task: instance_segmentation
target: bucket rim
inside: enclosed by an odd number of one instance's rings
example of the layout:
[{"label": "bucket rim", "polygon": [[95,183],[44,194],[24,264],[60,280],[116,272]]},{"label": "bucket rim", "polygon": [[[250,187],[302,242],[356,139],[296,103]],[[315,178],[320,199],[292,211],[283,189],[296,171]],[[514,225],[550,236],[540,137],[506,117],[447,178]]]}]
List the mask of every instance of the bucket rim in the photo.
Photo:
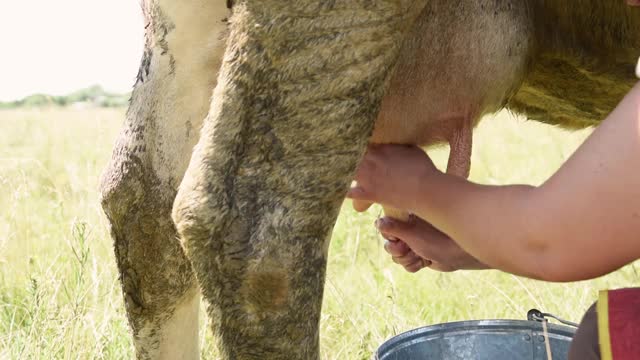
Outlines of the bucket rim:
[{"label": "bucket rim", "polygon": [[[419,327],[414,329],[403,332],[390,338],[381,344],[376,351],[374,359],[378,359],[387,352],[399,344],[419,337],[423,337],[440,333],[459,331],[467,329],[471,330],[475,329],[488,330],[511,330],[520,331],[529,330],[536,333],[543,332],[542,322],[537,321],[509,319],[482,319],[480,320],[467,320],[441,323]],[[550,335],[572,338],[576,332],[575,328],[569,326],[550,323],[547,323],[547,330]]]}]

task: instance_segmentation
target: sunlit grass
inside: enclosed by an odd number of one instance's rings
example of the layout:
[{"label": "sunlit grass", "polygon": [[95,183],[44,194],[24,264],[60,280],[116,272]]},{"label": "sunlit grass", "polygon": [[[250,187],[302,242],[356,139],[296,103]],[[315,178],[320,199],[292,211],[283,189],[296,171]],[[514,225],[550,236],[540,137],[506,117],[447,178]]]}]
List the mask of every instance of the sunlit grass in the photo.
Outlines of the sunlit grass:
[{"label": "sunlit grass", "polygon": [[[123,118],[124,110],[69,110],[0,111],[0,300],[0,359],[130,359],[133,355],[109,235],[98,203],[97,182]],[[466,319],[495,318],[524,318],[528,309],[535,307],[576,321],[595,298],[597,289],[637,284],[639,279],[633,265],[601,279],[571,284],[548,284],[491,271],[443,274],[426,271],[415,274],[406,274],[386,257],[372,223],[381,210],[374,208],[364,215],[355,214],[346,202],[332,239],[322,320],[321,344],[323,359],[368,359],[382,341],[405,330],[429,324]],[[510,183],[541,184],[588,135],[588,131],[571,133],[501,114],[498,118],[485,121],[476,132],[471,176],[474,181],[493,184]],[[430,152],[441,167],[446,160],[446,148]],[[211,334],[207,331],[203,353],[211,353]]]},{"label": "sunlit grass", "polygon": [[0,348],[10,359],[47,359],[130,358],[131,347],[107,228],[97,201],[97,178],[107,159],[123,114],[121,110],[113,111],[33,110],[0,112],[0,184],[2,191],[0,198]]}]

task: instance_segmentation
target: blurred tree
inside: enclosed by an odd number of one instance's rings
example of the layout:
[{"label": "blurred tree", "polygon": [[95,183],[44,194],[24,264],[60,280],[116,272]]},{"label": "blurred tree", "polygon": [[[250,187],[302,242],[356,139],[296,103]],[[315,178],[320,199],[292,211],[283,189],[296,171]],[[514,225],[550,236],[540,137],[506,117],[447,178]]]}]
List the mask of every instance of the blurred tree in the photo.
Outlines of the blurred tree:
[{"label": "blurred tree", "polygon": [[80,104],[88,106],[101,107],[123,107],[127,105],[130,97],[130,93],[122,94],[118,94],[106,92],[100,85],[95,85],[90,87],[79,90],[63,96],[54,96],[43,94],[33,94],[22,99],[10,102],[0,102],[0,109],[27,108],[54,106],[58,106],[62,107],[76,104]]}]

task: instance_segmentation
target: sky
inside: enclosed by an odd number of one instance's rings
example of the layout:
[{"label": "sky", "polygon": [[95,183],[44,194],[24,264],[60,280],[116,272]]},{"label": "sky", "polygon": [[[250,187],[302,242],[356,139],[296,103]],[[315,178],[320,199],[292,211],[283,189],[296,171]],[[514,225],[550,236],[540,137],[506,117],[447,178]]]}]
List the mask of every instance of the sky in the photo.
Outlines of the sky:
[{"label": "sky", "polygon": [[35,93],[62,95],[87,86],[98,84],[111,91],[124,92],[131,90],[142,54],[143,38],[143,23],[139,0],[0,0],[0,101],[10,101]]}]

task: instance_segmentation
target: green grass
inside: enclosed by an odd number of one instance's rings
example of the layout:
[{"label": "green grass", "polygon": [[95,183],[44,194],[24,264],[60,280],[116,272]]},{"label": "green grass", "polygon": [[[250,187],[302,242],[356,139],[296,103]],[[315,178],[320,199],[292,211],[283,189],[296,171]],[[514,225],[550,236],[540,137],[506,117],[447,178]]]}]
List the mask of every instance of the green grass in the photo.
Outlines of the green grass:
[{"label": "green grass", "polygon": [[[130,359],[133,353],[122,302],[109,235],[97,199],[97,182],[123,118],[124,110],[54,110],[0,110],[0,304],[0,359]],[[467,319],[494,318],[524,318],[527,310],[536,307],[575,321],[594,299],[598,289],[633,285],[640,281],[635,268],[630,266],[603,278],[571,284],[549,284],[491,271],[444,274],[427,271],[412,275],[404,272],[386,257],[372,223],[381,210],[374,208],[364,215],[355,214],[347,202],[335,229],[331,248],[321,327],[322,359],[368,359],[381,342],[400,332],[428,324]],[[471,176],[474,181],[493,184],[512,183],[539,184],[545,180],[588,135],[588,131],[572,133],[502,115],[484,122],[476,133]],[[214,358],[210,332],[207,330],[203,358]],[[430,152],[441,167],[446,161],[446,148]]]}]

